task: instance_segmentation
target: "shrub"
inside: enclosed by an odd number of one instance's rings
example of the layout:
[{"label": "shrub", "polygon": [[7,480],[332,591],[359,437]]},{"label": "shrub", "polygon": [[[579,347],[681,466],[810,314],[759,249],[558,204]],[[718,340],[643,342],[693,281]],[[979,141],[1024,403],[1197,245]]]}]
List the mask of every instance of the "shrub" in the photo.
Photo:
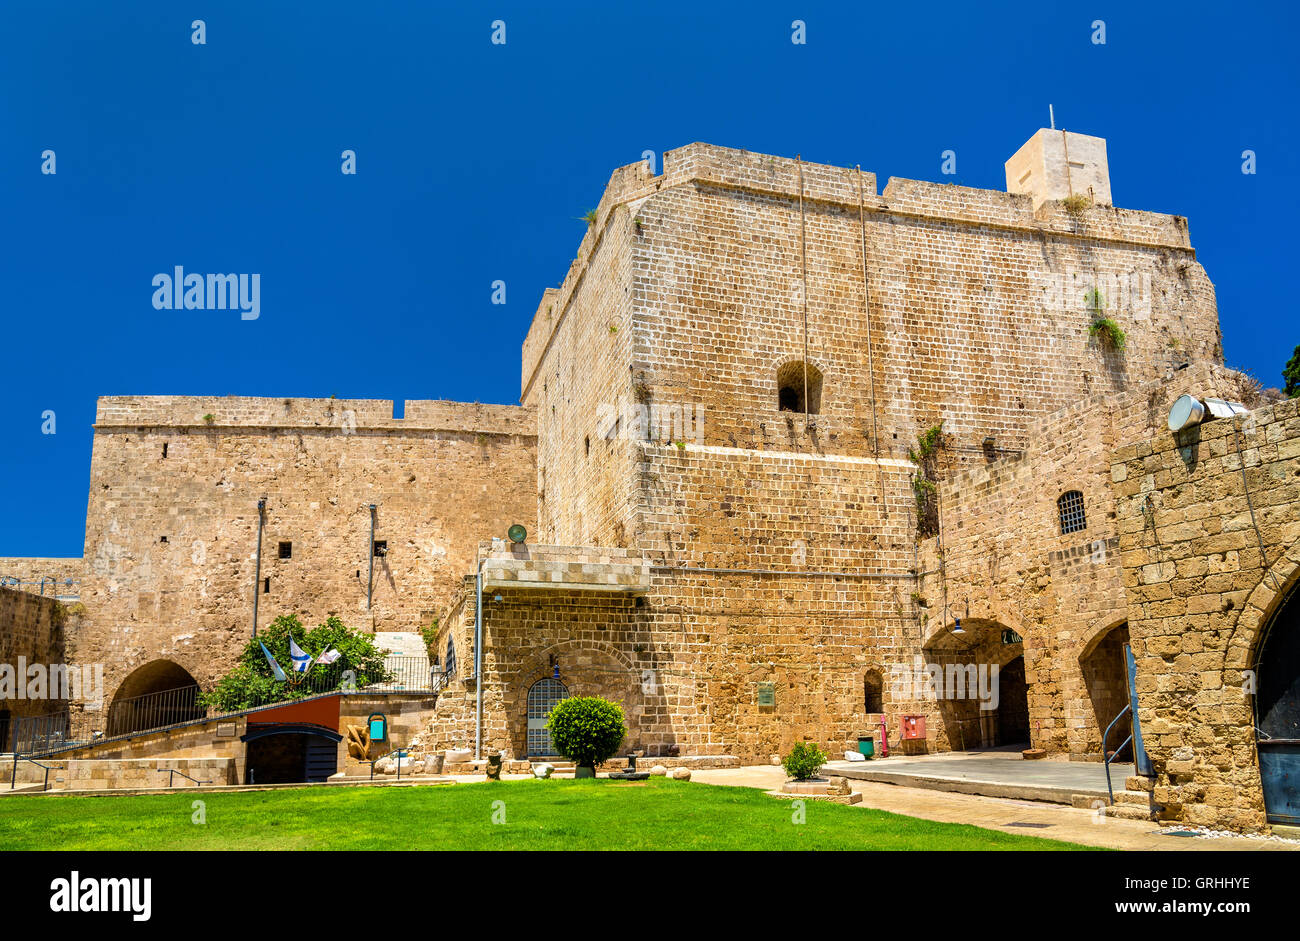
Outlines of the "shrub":
[{"label": "shrub", "polygon": [[787,774],[792,778],[802,781],[815,777],[827,760],[827,756],[816,743],[808,742],[800,742],[795,744],[783,760],[782,765]]},{"label": "shrub", "polygon": [[553,745],[560,754],[581,766],[595,767],[614,755],[626,735],[623,710],[620,705],[600,697],[571,697],[558,702],[548,715],[547,726]]},{"label": "shrub", "polygon": [[1126,334],[1115,321],[1107,317],[1101,317],[1094,320],[1089,329],[1089,336],[1098,338],[1118,352],[1123,352],[1126,346]]}]

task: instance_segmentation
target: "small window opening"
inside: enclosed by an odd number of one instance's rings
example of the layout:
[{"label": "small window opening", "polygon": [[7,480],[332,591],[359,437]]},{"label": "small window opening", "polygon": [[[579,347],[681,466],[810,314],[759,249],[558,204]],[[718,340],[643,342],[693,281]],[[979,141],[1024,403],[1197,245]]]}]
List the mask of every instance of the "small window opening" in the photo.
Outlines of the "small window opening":
[{"label": "small window opening", "polygon": [[778,410],[784,411],[814,414],[819,414],[822,394],[822,373],[815,367],[800,361],[795,361],[784,364],[777,372]]},{"label": "small window opening", "polygon": [[271,581],[270,577],[265,577],[263,585],[263,593],[269,593]]},{"label": "small window opening", "polygon": [[292,559],[292,543],[289,541],[280,541],[278,547],[279,559]]},{"label": "small window opening", "polygon": [[586,437],[584,440],[584,444],[585,454],[589,456],[590,452],[590,438]]},{"label": "small window opening", "polygon": [[1062,494],[1058,501],[1058,507],[1061,531],[1063,535],[1086,529],[1086,519],[1082,491],[1073,490]]},{"label": "small window opening", "polygon": [[164,535],[160,537],[160,543],[164,544],[168,543],[168,536]]},{"label": "small window opening", "polygon": [[864,676],[864,696],[865,712],[869,714],[884,712],[883,691],[883,681],[881,673],[876,670],[870,670]]},{"label": "small window opening", "polygon": [[376,540],[373,544],[373,555],[376,557],[382,557],[387,555],[388,550],[386,541],[380,540]]},{"label": "small window opening", "polygon": [[166,459],[168,455],[168,444],[164,443],[162,447],[162,458]]}]

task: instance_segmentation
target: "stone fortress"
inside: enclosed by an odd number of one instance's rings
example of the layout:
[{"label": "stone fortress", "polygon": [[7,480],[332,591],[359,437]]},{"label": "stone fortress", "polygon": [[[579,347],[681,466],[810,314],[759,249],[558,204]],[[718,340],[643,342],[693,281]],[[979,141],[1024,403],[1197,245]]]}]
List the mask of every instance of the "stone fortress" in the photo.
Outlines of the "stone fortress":
[{"label": "stone fortress", "polygon": [[[407,401],[401,418],[383,401],[173,397],[102,397],[96,419],[83,560],[0,559],[16,588],[0,588],[1,655],[103,664],[107,700],[217,681],[258,625],[295,611],[310,625],[331,615],[390,639],[437,627],[431,653],[447,682],[420,721],[419,746],[537,757],[550,751],[540,717],[560,695],[601,694],[624,704],[631,751],[707,763],[763,762],[805,739],[836,755],[884,727],[891,749],[926,752],[1023,744],[1063,759],[1101,761],[1106,726],[1112,749],[1130,733],[1125,647],[1133,651],[1138,722],[1149,773],[1130,781],[1146,817],[1248,830],[1297,821],[1299,795],[1270,783],[1300,745],[1300,601],[1289,602],[1300,567],[1300,411],[1224,365],[1215,296],[1182,217],[1113,207],[1103,139],[1044,128],[1006,162],[1007,193],[893,178],[879,191],[874,174],[695,143],[666,154],[661,176],[639,163],[615,170],[562,285],[545,291],[523,344],[520,406]],[[1179,395],[1241,403],[1237,411],[1172,433],[1165,418]],[[976,675],[995,665],[991,700],[905,678]],[[52,599],[67,578],[79,579],[79,603],[71,608]],[[522,543],[504,538],[516,523],[529,532]]]}]

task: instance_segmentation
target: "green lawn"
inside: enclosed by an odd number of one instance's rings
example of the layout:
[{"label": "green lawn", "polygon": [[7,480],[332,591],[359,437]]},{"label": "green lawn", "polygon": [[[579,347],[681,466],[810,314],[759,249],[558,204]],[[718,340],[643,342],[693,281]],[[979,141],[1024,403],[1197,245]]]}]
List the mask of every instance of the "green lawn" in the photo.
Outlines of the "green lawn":
[{"label": "green lawn", "polygon": [[[401,849],[540,849],[563,850],[638,849],[1046,850],[1086,848],[1069,843],[808,800],[805,824],[792,823],[794,804],[750,788],[715,786],[655,778],[643,783],[562,780],[519,781],[396,788],[327,787],[206,794],[184,793],[91,797],[0,797],[0,849],[159,850],[278,849],[396,850]],[[194,800],[205,802],[206,824],[192,822]]]}]

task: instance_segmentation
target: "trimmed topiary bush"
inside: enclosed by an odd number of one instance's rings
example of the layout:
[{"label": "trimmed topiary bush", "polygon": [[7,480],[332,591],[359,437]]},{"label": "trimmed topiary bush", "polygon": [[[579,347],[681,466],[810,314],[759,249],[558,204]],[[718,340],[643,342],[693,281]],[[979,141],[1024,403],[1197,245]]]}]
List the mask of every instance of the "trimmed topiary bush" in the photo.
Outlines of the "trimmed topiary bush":
[{"label": "trimmed topiary bush", "polygon": [[594,767],[612,757],[625,738],[624,714],[620,705],[600,697],[570,697],[559,702],[552,709],[547,720],[547,727],[553,744],[557,751],[580,767]]},{"label": "trimmed topiary bush", "polygon": [[818,744],[811,742],[800,742],[795,744],[783,760],[782,765],[787,774],[796,780],[806,780],[815,777],[827,760],[827,756],[820,748]]}]

